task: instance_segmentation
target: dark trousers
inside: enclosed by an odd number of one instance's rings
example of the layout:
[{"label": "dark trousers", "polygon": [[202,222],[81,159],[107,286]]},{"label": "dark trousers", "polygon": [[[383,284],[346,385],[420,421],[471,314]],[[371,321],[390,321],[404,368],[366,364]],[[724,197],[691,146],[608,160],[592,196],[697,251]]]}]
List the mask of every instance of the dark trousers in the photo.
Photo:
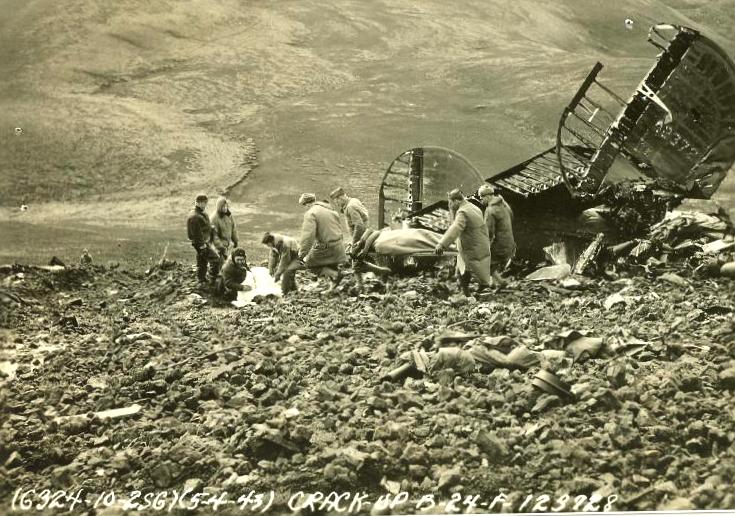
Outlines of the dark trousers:
[{"label": "dark trousers", "polygon": [[219,254],[214,249],[209,246],[202,249],[195,248],[196,252],[197,274],[199,281],[204,282],[206,281],[207,266],[209,263],[211,278],[214,280],[217,276],[219,272],[221,261]]},{"label": "dark trousers", "polygon": [[296,271],[302,268],[299,262],[297,253],[287,248],[286,247],[278,258],[278,269],[283,268],[280,275],[281,287],[283,294],[286,294],[297,290],[296,275]]},{"label": "dark trousers", "polygon": [[223,300],[230,302],[233,301],[237,300],[238,296],[238,290],[223,289],[219,294]]},{"label": "dark trousers", "polygon": [[287,270],[283,272],[281,279],[281,286],[283,294],[286,294],[293,291],[297,291],[296,274],[296,270]]},{"label": "dark trousers", "polygon": [[471,278],[471,273],[466,269],[464,273],[459,275],[459,284],[461,289],[465,296],[469,296],[469,289]]},{"label": "dark trousers", "polygon": [[298,270],[311,270],[319,276],[325,276],[331,278],[334,282],[338,282],[340,278],[340,274],[338,268],[340,264],[328,265],[322,265],[315,267],[311,267],[305,266],[302,262],[297,259],[293,259],[282,274],[282,290],[284,294],[297,289],[295,277]]}]

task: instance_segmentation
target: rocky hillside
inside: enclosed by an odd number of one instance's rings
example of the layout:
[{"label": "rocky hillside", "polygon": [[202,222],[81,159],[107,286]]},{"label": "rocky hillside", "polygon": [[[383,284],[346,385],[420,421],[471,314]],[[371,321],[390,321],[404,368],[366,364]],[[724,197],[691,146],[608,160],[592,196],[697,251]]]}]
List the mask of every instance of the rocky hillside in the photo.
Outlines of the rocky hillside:
[{"label": "rocky hillside", "polygon": [[[573,497],[569,504],[589,502],[627,510],[735,508],[732,404],[735,385],[735,329],[732,280],[700,278],[675,265],[650,266],[647,273],[624,273],[606,280],[580,280],[566,283],[515,281],[499,292],[477,298],[462,298],[445,269],[413,278],[395,278],[386,285],[373,280],[369,291],[360,295],[349,278],[331,296],[306,279],[301,292],[284,300],[266,299],[240,310],[215,305],[207,293],[197,290],[190,270],[167,263],[146,272],[100,267],[45,270],[21,266],[2,269],[2,325],[3,381],[0,420],[0,506],[8,507],[18,486],[39,486],[83,492],[91,506],[98,494],[115,491],[120,508],[136,491],[155,492],[189,489],[233,501],[219,511],[238,514],[241,494],[275,491],[271,511],[282,512],[297,491],[346,491],[366,493],[368,502],[358,512],[369,513],[381,495],[408,492],[411,500],[395,509],[401,513],[448,511],[451,500],[467,503],[467,495],[478,495],[481,511],[502,491],[508,496],[508,507],[519,510],[527,496]],[[565,384],[560,392],[538,383],[542,369]],[[437,506],[417,505],[422,494],[434,494]]]}]

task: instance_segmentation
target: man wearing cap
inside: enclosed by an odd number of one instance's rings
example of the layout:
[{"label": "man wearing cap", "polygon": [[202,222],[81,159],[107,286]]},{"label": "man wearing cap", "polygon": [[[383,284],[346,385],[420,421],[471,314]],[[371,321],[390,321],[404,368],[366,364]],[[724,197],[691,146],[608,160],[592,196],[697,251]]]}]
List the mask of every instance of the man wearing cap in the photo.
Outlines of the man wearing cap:
[{"label": "man wearing cap", "polygon": [[199,282],[203,283],[207,281],[207,263],[210,267],[210,278],[213,282],[217,277],[220,265],[220,257],[212,245],[212,229],[210,221],[205,212],[208,199],[206,195],[201,194],[196,197],[195,205],[187,220],[187,229],[188,237],[196,252],[197,274]]},{"label": "man wearing cap", "polygon": [[337,209],[345,218],[351,235],[351,245],[355,245],[360,239],[367,228],[369,223],[369,215],[367,210],[361,201],[354,197],[348,197],[342,187],[338,187],[330,193],[330,198]]},{"label": "man wearing cap", "polygon": [[460,190],[456,189],[449,192],[448,196],[451,224],[435,248],[435,252],[440,255],[455,241],[459,238],[458,247],[459,254],[458,261],[458,267],[460,274],[460,284],[465,295],[469,297],[469,286],[471,275],[474,275],[480,284],[481,289],[488,287],[492,281],[490,272],[491,260],[490,244],[487,227],[484,221],[481,210],[467,201]]},{"label": "man wearing cap", "polygon": [[217,294],[228,301],[233,301],[237,299],[237,295],[239,291],[248,291],[252,287],[242,284],[245,279],[249,270],[247,263],[246,252],[240,248],[235,248],[225,262],[220,275],[217,280],[216,287]]},{"label": "man wearing cap", "polygon": [[320,269],[319,273],[328,276],[334,283],[335,287],[342,277],[337,267],[345,262],[346,258],[342,234],[342,227],[339,215],[325,202],[317,201],[314,193],[303,193],[299,199],[299,204],[306,208],[303,220],[299,245],[298,258],[307,268]]},{"label": "man wearing cap", "polygon": [[500,277],[500,273],[506,268],[516,252],[516,247],[512,227],[513,214],[511,208],[500,195],[496,195],[493,186],[489,184],[484,184],[477,190],[481,201],[486,207],[484,217],[485,222],[488,228],[488,232],[491,245],[493,272],[493,277],[496,283],[500,285],[504,282]]},{"label": "man wearing cap", "polygon": [[291,237],[282,234],[266,232],[262,239],[262,243],[270,248],[269,259],[269,272],[276,282],[281,279],[281,289],[284,294],[297,290],[296,279],[295,281],[296,268],[290,267],[293,263],[296,267],[298,260],[299,245],[297,240]]}]

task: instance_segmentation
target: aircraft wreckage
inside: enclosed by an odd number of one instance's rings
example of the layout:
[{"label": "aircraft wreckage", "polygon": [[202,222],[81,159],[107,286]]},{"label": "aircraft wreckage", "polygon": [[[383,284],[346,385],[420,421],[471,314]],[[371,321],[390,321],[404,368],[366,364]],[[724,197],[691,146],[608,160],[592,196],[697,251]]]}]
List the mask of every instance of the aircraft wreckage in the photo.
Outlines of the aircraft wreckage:
[{"label": "aircraft wreckage", "polygon": [[[603,65],[597,62],[561,115],[555,146],[485,180],[471,163],[455,151],[438,147],[421,147],[407,150],[392,162],[385,174],[379,190],[379,227],[408,227],[443,232],[448,226],[446,192],[457,187],[470,194],[485,181],[493,185],[514,210],[514,227],[520,255],[540,255],[544,246],[563,240],[569,263],[601,246],[602,239],[613,242],[662,219],[666,211],[686,198],[710,198],[735,163],[735,64],[717,44],[691,28],[660,24],[650,28],[648,41],[660,50],[656,62],[627,101],[599,80]],[[475,194],[470,200],[480,203]]]}]

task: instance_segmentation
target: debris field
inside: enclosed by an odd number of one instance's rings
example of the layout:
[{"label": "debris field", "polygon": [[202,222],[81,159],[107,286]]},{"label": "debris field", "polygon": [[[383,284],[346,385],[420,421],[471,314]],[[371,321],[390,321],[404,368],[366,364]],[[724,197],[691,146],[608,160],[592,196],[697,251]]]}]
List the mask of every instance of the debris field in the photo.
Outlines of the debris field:
[{"label": "debris field", "polygon": [[[25,486],[88,490],[152,491],[187,487],[210,494],[275,491],[271,512],[289,511],[287,498],[299,491],[351,491],[378,496],[406,491],[413,500],[428,492],[448,501],[454,493],[492,497],[503,491],[509,500],[505,510],[516,510],[527,495],[614,496],[614,510],[735,508],[735,407],[735,299],[732,279],[707,276],[688,262],[651,259],[592,279],[581,276],[534,282],[515,274],[504,288],[468,298],[461,295],[448,265],[383,282],[373,279],[361,293],[349,276],[335,292],[322,291],[315,279],[294,296],[264,298],[241,309],[219,304],[197,286],[191,268],[168,262],[144,272],[114,266],[60,267],[7,266],[2,268],[2,379],[0,423],[0,503],[7,504],[16,489]],[[414,512],[411,504],[394,512]]]}]

